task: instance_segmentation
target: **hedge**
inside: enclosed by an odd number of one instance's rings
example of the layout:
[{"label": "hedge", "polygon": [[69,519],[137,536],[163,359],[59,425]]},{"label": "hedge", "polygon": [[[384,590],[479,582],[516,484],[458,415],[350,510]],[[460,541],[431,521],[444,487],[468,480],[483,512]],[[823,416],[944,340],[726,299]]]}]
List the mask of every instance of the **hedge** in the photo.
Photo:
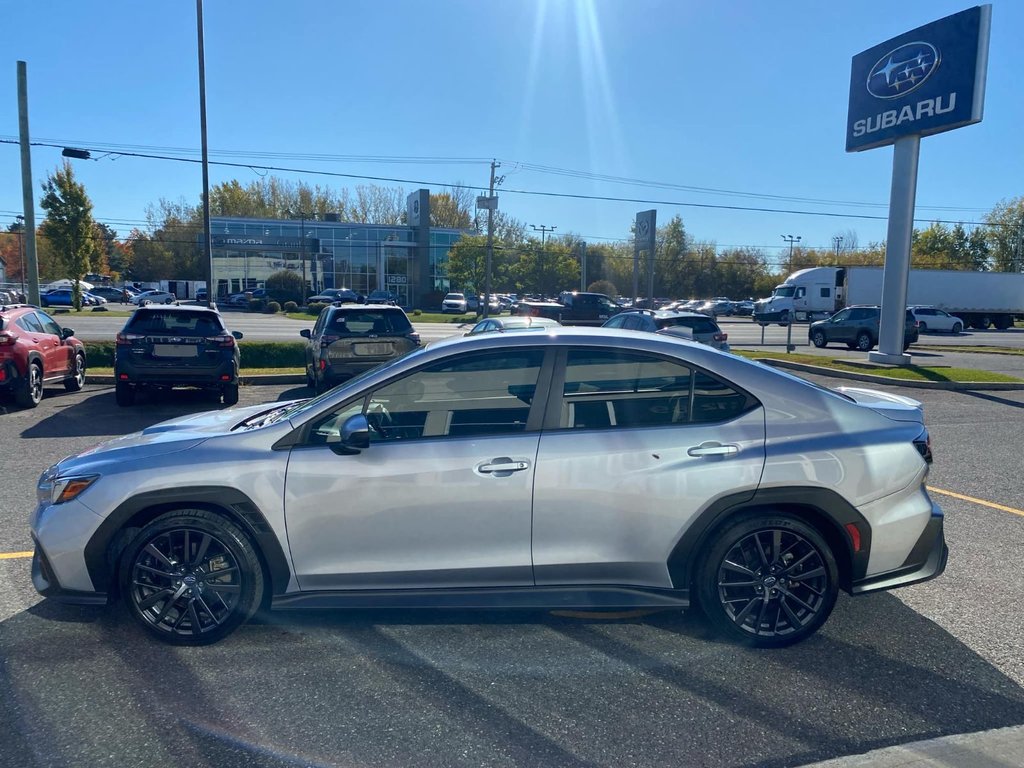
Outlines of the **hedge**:
[{"label": "hedge", "polygon": [[[246,341],[239,341],[241,368],[282,368],[305,367],[304,342],[286,342]],[[86,342],[87,366],[94,368],[108,368],[114,366],[114,342]]]}]

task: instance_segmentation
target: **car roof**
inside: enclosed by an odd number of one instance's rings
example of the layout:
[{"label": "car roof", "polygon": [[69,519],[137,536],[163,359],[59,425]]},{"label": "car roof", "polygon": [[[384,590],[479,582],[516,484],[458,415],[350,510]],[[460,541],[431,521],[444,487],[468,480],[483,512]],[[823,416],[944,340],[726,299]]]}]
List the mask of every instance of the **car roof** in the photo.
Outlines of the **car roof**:
[{"label": "car roof", "polygon": [[154,312],[158,311],[165,312],[169,311],[189,313],[213,312],[219,314],[219,310],[215,307],[207,307],[199,305],[165,305],[149,305],[141,307],[134,311],[138,313]]},{"label": "car roof", "polygon": [[334,303],[327,309],[336,310],[358,310],[383,311],[394,312],[399,311],[404,313],[401,307],[391,305],[373,304],[361,304],[348,302],[350,303]]},{"label": "car roof", "polygon": [[650,315],[658,319],[673,318],[700,318],[713,321],[713,319],[706,315],[701,313],[682,310],[654,310],[639,308],[637,309],[631,309],[623,310],[622,314],[643,314]]}]

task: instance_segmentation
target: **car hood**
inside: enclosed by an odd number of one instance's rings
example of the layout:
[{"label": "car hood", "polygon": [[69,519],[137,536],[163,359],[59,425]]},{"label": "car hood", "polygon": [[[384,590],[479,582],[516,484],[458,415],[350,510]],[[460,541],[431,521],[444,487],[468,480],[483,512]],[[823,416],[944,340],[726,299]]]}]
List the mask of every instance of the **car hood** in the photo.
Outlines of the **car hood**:
[{"label": "car hood", "polygon": [[258,414],[289,406],[298,401],[265,403],[260,405],[211,411],[175,418],[146,428],[141,431],[114,438],[61,461],[58,465],[61,474],[79,470],[86,466],[102,461],[131,461],[190,449],[212,437],[230,432],[235,425]]},{"label": "car hood", "polygon": [[887,392],[865,388],[849,387],[835,387],[836,391],[852,399],[858,404],[869,408],[891,419],[898,421],[914,422],[923,424],[923,403],[908,397]]}]

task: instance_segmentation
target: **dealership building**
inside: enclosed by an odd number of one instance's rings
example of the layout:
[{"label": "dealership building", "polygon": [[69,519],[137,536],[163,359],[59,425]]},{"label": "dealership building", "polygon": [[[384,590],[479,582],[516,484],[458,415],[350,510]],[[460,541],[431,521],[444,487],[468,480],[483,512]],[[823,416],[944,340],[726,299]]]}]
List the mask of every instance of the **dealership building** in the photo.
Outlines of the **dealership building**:
[{"label": "dealership building", "polygon": [[429,190],[419,189],[407,197],[406,225],[388,225],[342,222],[337,215],[327,214],[317,219],[289,220],[236,217],[211,217],[213,275],[217,296],[260,288],[274,272],[289,270],[305,277],[308,296],[329,288],[349,288],[364,294],[380,289],[393,291],[405,307],[421,306],[427,294],[448,292],[447,261],[450,248],[466,231],[457,229],[430,227]]}]

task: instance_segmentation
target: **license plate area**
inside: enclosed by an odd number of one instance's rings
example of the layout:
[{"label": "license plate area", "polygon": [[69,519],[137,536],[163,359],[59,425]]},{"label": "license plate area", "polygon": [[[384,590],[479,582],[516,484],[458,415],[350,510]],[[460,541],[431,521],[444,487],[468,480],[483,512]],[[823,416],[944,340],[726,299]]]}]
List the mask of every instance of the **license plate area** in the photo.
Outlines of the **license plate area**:
[{"label": "license plate area", "polygon": [[196,345],[184,344],[154,344],[152,351],[153,357],[166,358],[194,358],[198,356],[198,348]]},{"label": "license plate area", "polygon": [[393,346],[390,342],[384,343],[357,343],[353,345],[353,354],[357,356],[378,356],[391,354],[393,350]]}]

